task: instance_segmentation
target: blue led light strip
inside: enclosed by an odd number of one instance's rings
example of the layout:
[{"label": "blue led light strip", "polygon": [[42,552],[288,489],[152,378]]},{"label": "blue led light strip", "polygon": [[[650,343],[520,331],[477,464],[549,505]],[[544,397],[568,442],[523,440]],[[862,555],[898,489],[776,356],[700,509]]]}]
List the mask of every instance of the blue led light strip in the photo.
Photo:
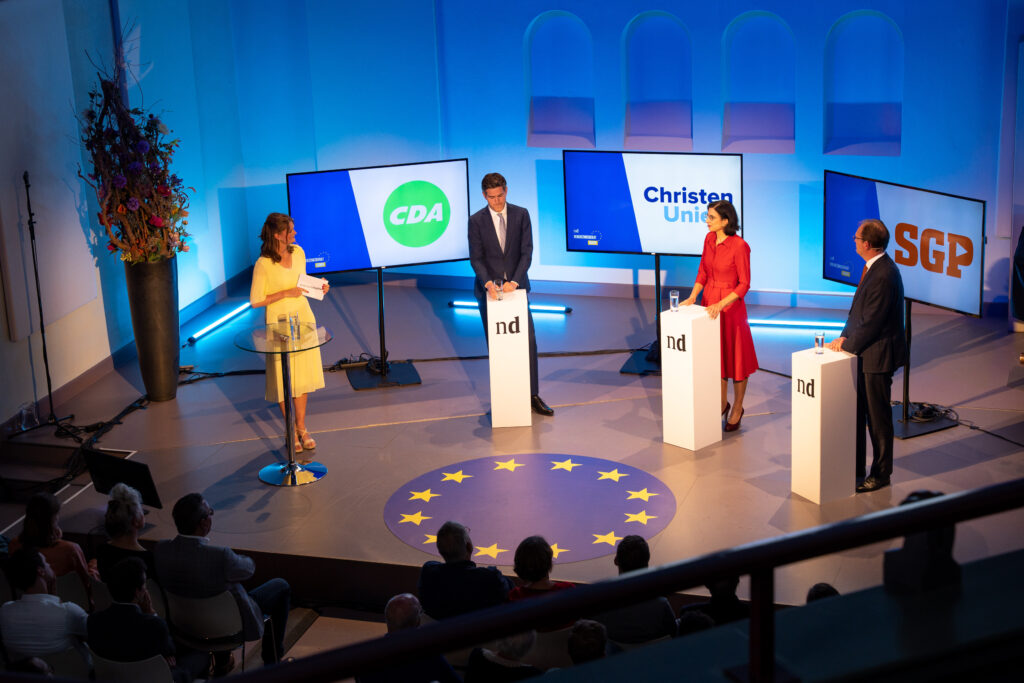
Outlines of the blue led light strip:
[{"label": "blue led light strip", "polygon": [[210,332],[250,308],[250,303],[246,302],[230,312],[198,331],[188,338],[188,343],[193,343],[202,336]]},{"label": "blue led light strip", "polygon": [[[550,305],[536,304],[530,303],[529,307],[531,311],[538,312],[557,313],[568,314],[572,312],[573,308],[562,305]],[[475,301],[459,300],[449,301],[449,307],[454,308],[478,309],[478,303]]]},{"label": "blue led light strip", "polygon": [[754,325],[770,327],[812,328],[820,328],[843,329],[846,324],[842,322],[809,320],[762,319],[748,319],[749,325]]}]

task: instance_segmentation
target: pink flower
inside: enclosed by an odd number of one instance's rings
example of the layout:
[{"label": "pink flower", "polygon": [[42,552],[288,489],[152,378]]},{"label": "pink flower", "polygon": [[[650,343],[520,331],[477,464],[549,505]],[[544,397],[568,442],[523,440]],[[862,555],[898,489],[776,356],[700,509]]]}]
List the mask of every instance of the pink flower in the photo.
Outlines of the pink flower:
[{"label": "pink flower", "polygon": [[164,222],[162,218],[154,215],[149,218],[148,222],[152,225],[156,227],[164,227]]}]

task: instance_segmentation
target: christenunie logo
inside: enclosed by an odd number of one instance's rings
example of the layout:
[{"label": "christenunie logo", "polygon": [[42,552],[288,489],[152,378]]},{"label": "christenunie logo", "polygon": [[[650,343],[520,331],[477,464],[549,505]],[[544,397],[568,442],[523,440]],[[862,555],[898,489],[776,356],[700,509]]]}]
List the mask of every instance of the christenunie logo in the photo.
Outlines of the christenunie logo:
[{"label": "christenunie logo", "polygon": [[446,230],[450,217],[450,205],[445,193],[437,186],[427,181],[417,180],[402,184],[391,193],[384,206],[383,217],[385,227],[389,235],[400,244],[410,247],[422,247],[435,242]]}]

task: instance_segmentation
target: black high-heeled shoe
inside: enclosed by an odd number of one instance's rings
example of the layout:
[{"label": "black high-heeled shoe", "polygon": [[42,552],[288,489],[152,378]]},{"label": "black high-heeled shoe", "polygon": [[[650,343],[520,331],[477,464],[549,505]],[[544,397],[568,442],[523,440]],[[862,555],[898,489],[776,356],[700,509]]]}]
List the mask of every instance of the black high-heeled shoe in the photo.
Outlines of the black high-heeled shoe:
[{"label": "black high-heeled shoe", "polygon": [[727,402],[726,406],[722,413],[722,417],[724,421],[731,407],[731,403]]},{"label": "black high-heeled shoe", "polygon": [[742,419],[745,409],[741,407],[741,412],[739,420],[735,424],[727,422],[724,427],[724,432],[731,432],[739,430]]}]

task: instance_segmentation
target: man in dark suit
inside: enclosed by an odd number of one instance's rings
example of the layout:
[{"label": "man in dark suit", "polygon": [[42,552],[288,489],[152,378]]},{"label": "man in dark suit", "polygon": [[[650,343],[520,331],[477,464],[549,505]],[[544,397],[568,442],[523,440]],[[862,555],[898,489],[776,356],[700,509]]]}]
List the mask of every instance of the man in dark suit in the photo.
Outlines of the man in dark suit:
[{"label": "man in dark suit", "polygon": [[[893,468],[893,451],[894,433],[890,401],[892,380],[895,370],[905,362],[907,351],[904,323],[904,290],[899,270],[885,251],[889,241],[889,233],[882,220],[871,219],[860,222],[854,238],[857,253],[866,261],[842,335],[828,344],[829,349],[846,351],[859,356],[858,369],[857,434],[856,463],[858,480],[868,474],[856,487],[857,493],[874,491],[889,485]],[[873,450],[873,460],[870,472],[866,473],[866,445],[864,441],[864,424],[865,416]]]},{"label": "man in dark suit", "polygon": [[[252,558],[235,553],[231,548],[212,545],[207,537],[211,530],[214,511],[199,493],[189,493],[176,502],[172,514],[178,533],[175,538],[157,543],[153,551],[159,582],[168,593],[185,597],[198,598],[211,597],[227,590],[233,594],[239,605],[246,641],[263,637],[262,657],[265,664],[277,663],[282,655],[287,616],[290,608],[290,585],[281,578],[272,579],[247,593],[240,583],[254,575],[255,566]],[[232,667],[225,653],[215,653],[216,673],[226,673]],[[264,633],[263,614],[270,615],[273,633]]]},{"label": "man in dark suit", "polygon": [[452,617],[504,603],[512,586],[511,581],[505,577],[494,567],[478,567],[471,559],[474,548],[467,527],[452,521],[447,521],[437,532],[437,547],[445,562],[429,561],[424,564],[419,580],[418,591],[424,610],[431,618],[438,620]]},{"label": "man in dark suit", "polygon": [[[487,339],[487,320],[486,297],[497,298],[495,280],[501,280],[502,292],[511,292],[519,288],[530,291],[530,285],[527,273],[532,257],[532,230],[530,217],[526,208],[506,203],[507,187],[505,178],[500,173],[490,173],[484,176],[481,185],[488,206],[473,214],[469,219],[468,232],[470,262],[476,276],[474,289]],[[534,412],[548,417],[554,412],[539,396],[538,383],[537,350],[533,318],[529,313],[528,335],[530,359],[531,405]]]},{"label": "man in dark suit", "polygon": [[179,683],[190,681],[195,677],[205,677],[209,657],[200,653],[188,653],[182,662],[177,661],[175,647],[166,623],[155,613],[146,584],[146,566],[139,557],[127,557],[109,567],[106,582],[114,602],[108,608],[90,615],[87,622],[89,648],[96,654],[107,659],[123,662],[134,662],[144,660],[158,654],[166,658],[171,667],[174,680]]}]

